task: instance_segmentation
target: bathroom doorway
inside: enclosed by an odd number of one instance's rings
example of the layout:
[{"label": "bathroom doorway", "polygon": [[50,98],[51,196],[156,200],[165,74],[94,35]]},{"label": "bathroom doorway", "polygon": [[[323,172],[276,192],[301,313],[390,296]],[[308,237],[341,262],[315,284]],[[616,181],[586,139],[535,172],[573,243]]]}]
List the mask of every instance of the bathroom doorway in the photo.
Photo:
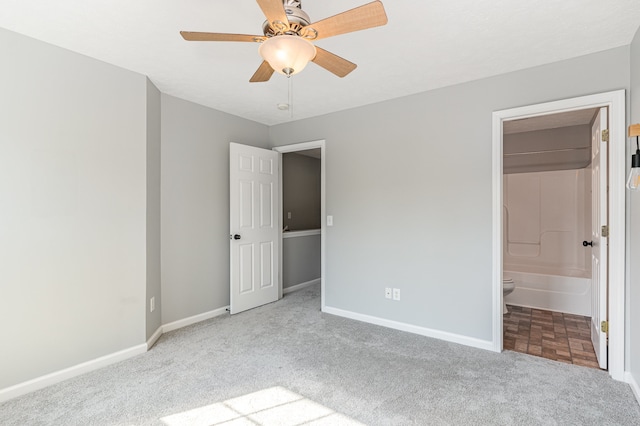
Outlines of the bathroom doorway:
[{"label": "bathroom doorway", "polygon": [[280,180],[282,209],[281,221],[281,258],[280,297],[287,293],[311,286],[320,284],[321,310],[324,310],[325,242],[325,145],[324,141],[316,141],[272,148],[281,154],[281,163]]},{"label": "bathroom doorway", "polygon": [[[592,304],[592,269],[591,254],[597,247],[592,247],[592,174],[597,172],[592,167],[592,155],[600,146],[600,131],[592,138],[592,128],[608,115],[606,108],[590,108],[503,122],[503,278],[515,286],[510,293],[504,292],[505,304],[508,310],[503,319],[503,349],[515,351],[594,368],[599,368],[597,356],[591,340]],[[603,360],[606,366],[606,353]]]},{"label": "bathroom doorway", "polygon": [[[623,380],[624,362],[624,209],[625,134],[624,91],[618,91],[496,112],[494,116],[494,306],[494,340],[499,351],[503,349],[502,283],[503,268],[520,269],[507,272],[529,274],[529,282],[506,299],[520,305],[547,303],[550,309],[537,309],[536,313],[554,310],[558,303],[564,304],[561,309],[569,312],[571,327],[586,329],[586,322],[576,322],[581,317],[598,314],[589,311],[593,302],[588,289],[592,270],[586,253],[593,247],[581,245],[583,241],[589,245],[587,225],[591,225],[587,204],[591,197],[586,196],[591,180],[589,165],[592,155],[590,134],[587,144],[584,136],[572,138],[571,134],[584,134],[595,122],[596,113],[602,109],[608,115],[609,133],[609,200],[604,203],[604,210],[609,212],[609,225],[622,223],[622,228],[609,235],[609,270],[605,272],[605,310],[608,309],[609,335],[608,356],[605,342],[604,351],[610,374],[614,379]],[[552,300],[549,295],[557,291],[549,288],[552,284],[577,293],[562,300]],[[531,148],[523,148],[536,133],[548,133],[549,138]],[[570,282],[558,283],[552,270],[565,268]],[[517,227],[512,221],[533,222],[535,226]],[[552,323],[559,313],[535,321]],[[571,207],[571,214],[560,211],[562,205]],[[540,277],[545,275],[553,283],[538,282]],[[531,267],[547,269],[543,275]],[[526,301],[532,294],[540,300]],[[524,197],[531,192],[535,197]],[[514,316],[526,314],[517,311]],[[545,285],[549,291],[544,295]],[[567,127],[574,129],[555,130]]]}]

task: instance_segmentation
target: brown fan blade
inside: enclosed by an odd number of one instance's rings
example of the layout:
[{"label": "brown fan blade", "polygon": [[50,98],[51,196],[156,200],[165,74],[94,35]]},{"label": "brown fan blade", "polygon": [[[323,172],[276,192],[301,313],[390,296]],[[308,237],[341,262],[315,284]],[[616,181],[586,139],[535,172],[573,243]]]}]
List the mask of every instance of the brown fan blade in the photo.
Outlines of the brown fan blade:
[{"label": "brown fan blade", "polygon": [[268,81],[271,77],[273,75],[274,71],[267,61],[263,61],[262,63],[252,77],[251,76],[250,82],[264,82]]},{"label": "brown fan blade", "polygon": [[385,25],[388,21],[384,8],[381,1],[375,1],[314,23],[304,28],[308,29],[311,28],[317,32],[317,39],[320,39],[379,26]]},{"label": "brown fan blade", "polygon": [[225,41],[248,42],[261,42],[267,38],[263,36],[258,36],[238,34],[215,33],[203,32],[195,32],[181,31],[180,33],[185,40],[190,41]]},{"label": "brown fan blade", "polygon": [[[274,25],[274,23],[281,23],[288,27],[289,24],[282,0],[256,0],[271,26],[277,27],[279,25]],[[285,30],[286,28],[274,28],[280,30]]]},{"label": "brown fan blade", "polygon": [[330,52],[316,46],[317,53],[315,58],[311,61],[331,72],[339,77],[344,77],[354,70],[357,66],[357,65]]}]

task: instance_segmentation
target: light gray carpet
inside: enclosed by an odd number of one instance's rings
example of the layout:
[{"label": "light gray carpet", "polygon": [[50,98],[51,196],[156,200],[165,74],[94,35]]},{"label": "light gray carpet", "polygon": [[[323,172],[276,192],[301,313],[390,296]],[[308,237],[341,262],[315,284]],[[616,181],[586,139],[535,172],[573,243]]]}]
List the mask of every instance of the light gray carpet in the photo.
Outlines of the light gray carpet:
[{"label": "light gray carpet", "polygon": [[[0,425],[79,425],[276,424],[301,424],[316,418],[316,424],[435,425],[640,425],[640,408],[627,384],[613,381],[605,372],[556,362],[512,352],[498,354],[319,313],[319,286],[288,294],[282,301],[234,316],[223,316],[163,335],[151,352],[13,400],[0,405]],[[269,392],[273,405],[261,406],[253,393],[260,391]],[[251,411],[243,412],[242,404],[252,406]],[[301,408],[296,414],[286,409]]]}]

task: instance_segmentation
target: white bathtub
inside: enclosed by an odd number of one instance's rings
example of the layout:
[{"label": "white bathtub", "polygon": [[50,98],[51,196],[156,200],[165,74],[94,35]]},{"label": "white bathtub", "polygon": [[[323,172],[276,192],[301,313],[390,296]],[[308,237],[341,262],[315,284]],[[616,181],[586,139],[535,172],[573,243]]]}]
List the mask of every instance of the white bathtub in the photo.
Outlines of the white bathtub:
[{"label": "white bathtub", "polygon": [[506,303],[514,305],[587,316],[591,317],[591,277],[589,272],[577,270],[569,270],[559,271],[551,269],[535,268],[509,265],[505,265],[504,276],[512,278],[515,283],[515,290],[505,298]]}]

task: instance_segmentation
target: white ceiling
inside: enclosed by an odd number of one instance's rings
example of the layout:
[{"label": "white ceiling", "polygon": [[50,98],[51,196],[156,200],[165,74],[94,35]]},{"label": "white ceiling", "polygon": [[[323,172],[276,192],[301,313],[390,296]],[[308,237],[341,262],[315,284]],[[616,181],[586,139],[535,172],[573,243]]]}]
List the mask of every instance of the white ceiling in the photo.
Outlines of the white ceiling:
[{"label": "white ceiling", "polygon": [[[256,43],[186,42],[179,35],[179,30],[260,34],[264,18],[255,0],[0,0],[0,26],[148,76],[162,92],[269,125],[315,116],[556,61],[630,44],[640,22],[640,0],[535,0],[479,0],[427,1],[423,0],[383,1],[389,18],[389,25],[317,41],[318,45],[359,65],[354,72],[341,80],[313,63],[293,78],[293,119],[288,111],[280,111],[276,104],[288,101],[287,78],[276,73],[268,83],[248,83],[261,61]],[[370,0],[302,0],[303,9],[316,21],[364,4]]]}]

